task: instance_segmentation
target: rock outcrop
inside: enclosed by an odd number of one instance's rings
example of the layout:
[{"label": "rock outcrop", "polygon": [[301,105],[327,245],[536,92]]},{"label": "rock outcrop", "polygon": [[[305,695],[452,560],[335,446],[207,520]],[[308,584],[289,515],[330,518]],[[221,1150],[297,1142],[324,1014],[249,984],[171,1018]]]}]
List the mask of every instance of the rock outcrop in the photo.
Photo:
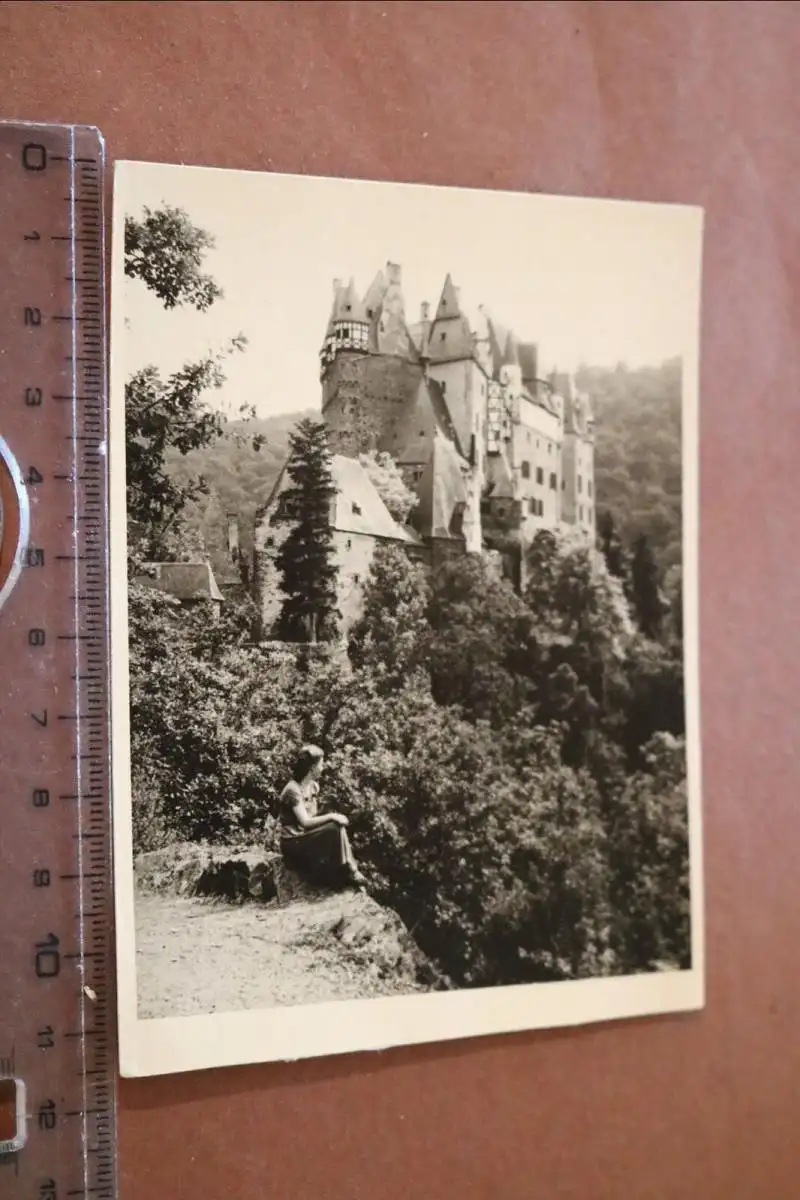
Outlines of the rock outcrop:
[{"label": "rock outcrop", "polygon": [[149,912],[158,899],[188,901],[214,900],[232,913],[242,909],[243,930],[251,928],[252,937],[267,937],[283,951],[272,967],[273,972],[288,972],[286,980],[271,979],[276,995],[303,989],[287,978],[305,970],[314,981],[312,990],[323,992],[330,984],[331,994],[375,996],[444,989],[449,985],[418,947],[399,916],[366,894],[350,890],[337,892],[315,888],[285,867],[279,854],[251,846],[208,847],[182,843],[140,855],[135,862],[135,882],[141,910]]}]

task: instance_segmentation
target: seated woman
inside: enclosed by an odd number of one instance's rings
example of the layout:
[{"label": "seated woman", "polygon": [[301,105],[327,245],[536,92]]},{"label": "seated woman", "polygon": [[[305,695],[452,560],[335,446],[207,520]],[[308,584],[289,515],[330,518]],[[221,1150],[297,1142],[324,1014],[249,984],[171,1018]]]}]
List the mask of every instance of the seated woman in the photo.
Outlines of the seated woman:
[{"label": "seated woman", "polygon": [[309,745],[302,748],[292,770],[292,779],[287,783],[280,796],[281,848],[283,859],[287,866],[310,881],[334,888],[345,886],[363,887],[366,881],[356,865],[346,830],[348,824],[347,817],[335,812],[317,815],[318,779],[323,768],[324,752],[318,747]]}]

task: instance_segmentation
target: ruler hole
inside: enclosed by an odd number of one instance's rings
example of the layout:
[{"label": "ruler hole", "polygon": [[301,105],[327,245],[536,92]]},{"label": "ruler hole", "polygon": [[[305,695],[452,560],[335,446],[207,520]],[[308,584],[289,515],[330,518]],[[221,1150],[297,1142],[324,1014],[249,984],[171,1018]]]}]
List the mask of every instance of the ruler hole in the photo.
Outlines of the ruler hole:
[{"label": "ruler hole", "polygon": [[0,1154],[10,1153],[18,1150],[23,1146],[25,1139],[25,1087],[22,1080],[11,1077],[1,1077],[0,1082]]},{"label": "ruler hole", "polygon": [[22,483],[22,474],[6,442],[0,436],[0,608],[8,596],[20,572],[21,564],[21,552],[27,540],[28,530],[28,510],[27,499]]}]

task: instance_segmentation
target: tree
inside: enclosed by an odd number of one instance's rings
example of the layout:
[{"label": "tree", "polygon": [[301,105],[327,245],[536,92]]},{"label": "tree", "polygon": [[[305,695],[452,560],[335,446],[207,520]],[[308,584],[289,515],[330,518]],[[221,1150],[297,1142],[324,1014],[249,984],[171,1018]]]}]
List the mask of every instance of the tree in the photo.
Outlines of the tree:
[{"label": "tree", "polygon": [[[126,384],[126,458],[129,541],[134,559],[166,557],[170,552],[170,537],[187,503],[204,494],[206,486],[202,475],[177,476],[170,463],[176,451],[181,457],[217,442],[228,422],[225,413],[208,408],[206,394],[224,384],[223,363],[230,354],[243,350],[247,340],[237,335],[221,351],[184,366],[165,380],[153,365],[137,371]],[[185,211],[167,205],[155,211],[145,207],[143,218],[125,217],[125,273],[129,278],[138,279],[169,309],[186,305],[204,313],[223,294],[213,278],[201,271],[204,257],[215,241],[209,233],[193,225]],[[238,416],[252,419],[254,409],[246,404],[240,407]],[[259,450],[263,440],[259,435],[251,439],[254,450]]]},{"label": "tree", "polygon": [[144,557],[157,558],[163,555],[166,535],[187,504],[206,492],[203,476],[191,476],[181,483],[168,468],[168,453],[174,449],[183,455],[210,444],[220,436],[225,426],[225,415],[207,407],[204,393],[223,384],[222,362],[226,354],[243,348],[243,341],[237,338],[223,354],[210,356],[196,363],[189,363],[165,380],[155,367],[149,366],[137,371],[125,385],[127,508],[131,540]]},{"label": "tree", "polygon": [[636,617],[640,628],[647,638],[657,639],[660,635],[664,613],[664,604],[659,585],[659,573],[646,535],[642,534],[635,540],[631,564],[631,594]]},{"label": "tree", "polygon": [[429,628],[426,618],[428,588],[422,568],[410,561],[404,549],[390,544],[377,546],[364,590],[362,615],[351,629],[348,648],[350,660],[356,667],[369,669],[380,678],[384,687],[396,687],[425,662],[429,641]]},{"label": "tree", "polygon": [[206,231],[194,226],[183,209],[165,206],[155,211],[145,207],[142,221],[127,215],[125,222],[125,275],[131,278],[138,278],[154,293],[167,309],[189,304],[203,313],[224,294],[212,277],[200,271],[205,255],[215,244],[214,238]]},{"label": "tree", "polygon": [[497,726],[517,710],[524,697],[518,689],[525,684],[518,663],[518,647],[525,645],[528,620],[525,606],[508,581],[500,576],[482,556],[468,555],[445,563],[434,575],[428,617],[431,626],[430,665],[433,694],[439,705],[459,705],[470,719],[484,719]]},{"label": "tree", "polygon": [[279,619],[279,627],[283,640],[313,643],[334,638],[339,614],[337,606],[337,572],[331,523],[331,503],[336,492],[332,474],[325,425],[305,418],[290,437],[290,455],[286,466],[290,482],[280,495],[278,506],[271,520],[274,525],[289,525],[289,533],[280,546],[276,560],[284,598]]},{"label": "tree", "polygon": [[627,590],[629,575],[629,567],[625,550],[617,530],[613,514],[607,510],[598,515],[597,524],[599,545],[610,573],[622,582]]}]

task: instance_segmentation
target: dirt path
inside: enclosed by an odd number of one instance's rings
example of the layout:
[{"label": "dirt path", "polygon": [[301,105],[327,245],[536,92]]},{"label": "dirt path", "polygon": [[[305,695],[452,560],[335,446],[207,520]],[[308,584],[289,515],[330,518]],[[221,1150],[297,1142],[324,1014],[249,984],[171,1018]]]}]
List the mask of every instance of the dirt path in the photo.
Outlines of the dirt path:
[{"label": "dirt path", "polygon": [[138,1007],[140,1018],[154,1018],[411,993],[422,989],[407,978],[382,978],[378,965],[350,952],[338,934],[345,922],[357,932],[375,927],[377,946],[389,945],[385,914],[367,898],[353,894],[295,903],[283,909],[246,905],[238,907],[207,901],[137,894],[136,907]]}]

